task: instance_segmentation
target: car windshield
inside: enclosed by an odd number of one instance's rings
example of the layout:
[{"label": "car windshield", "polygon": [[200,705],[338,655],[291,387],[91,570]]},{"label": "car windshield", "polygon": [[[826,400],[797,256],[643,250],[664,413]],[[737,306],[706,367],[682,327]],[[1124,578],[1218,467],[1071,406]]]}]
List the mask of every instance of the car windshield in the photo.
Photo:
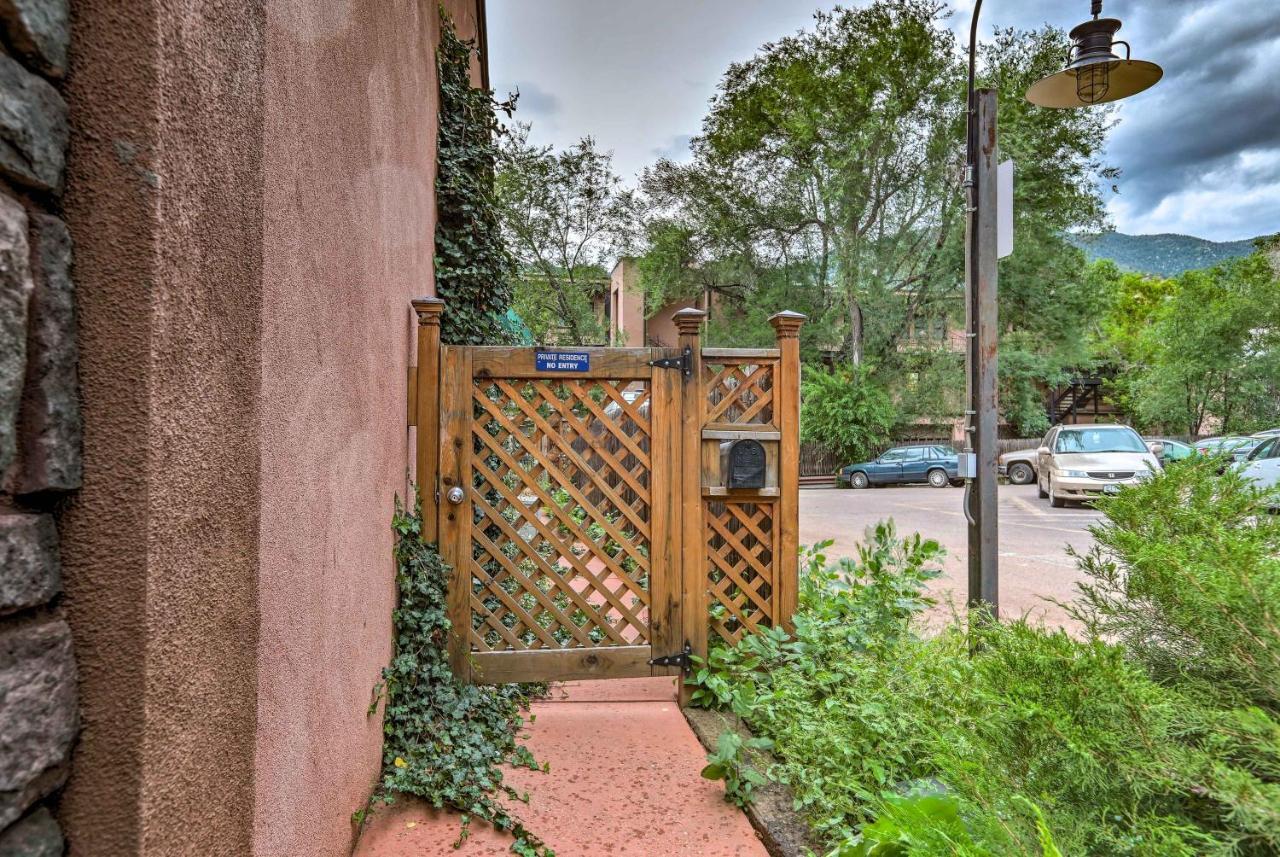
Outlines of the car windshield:
[{"label": "car windshield", "polygon": [[1065,429],[1060,432],[1056,441],[1054,451],[1058,453],[1148,452],[1145,445],[1133,430],[1125,428],[1082,428],[1080,429]]}]

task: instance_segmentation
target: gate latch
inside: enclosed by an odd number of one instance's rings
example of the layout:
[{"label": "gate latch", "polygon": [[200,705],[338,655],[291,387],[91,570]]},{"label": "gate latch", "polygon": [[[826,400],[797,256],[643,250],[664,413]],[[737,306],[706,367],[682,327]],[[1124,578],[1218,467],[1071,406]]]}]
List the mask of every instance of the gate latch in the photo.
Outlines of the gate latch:
[{"label": "gate latch", "polygon": [[688,379],[692,374],[692,351],[691,346],[685,345],[680,356],[663,358],[649,361],[648,365],[656,368],[673,369],[680,369],[683,376]]},{"label": "gate latch", "polygon": [[692,667],[692,649],[690,643],[686,641],[683,649],[675,654],[652,658],[647,661],[650,666],[669,667],[679,667],[683,673],[688,674]]}]

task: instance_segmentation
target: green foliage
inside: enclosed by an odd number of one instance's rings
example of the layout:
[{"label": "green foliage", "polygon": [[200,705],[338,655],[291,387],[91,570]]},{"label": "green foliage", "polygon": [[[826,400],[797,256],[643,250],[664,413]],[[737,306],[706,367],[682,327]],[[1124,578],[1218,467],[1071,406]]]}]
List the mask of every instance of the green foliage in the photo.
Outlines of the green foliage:
[{"label": "green foliage", "polygon": [[[471,817],[480,818],[515,836],[511,851],[524,857],[550,857],[554,854],[500,801],[500,796],[513,801],[528,799],[505,783],[501,766],[509,764],[539,769],[528,750],[516,741],[531,688],[514,685],[487,687],[460,684],[452,674],[447,657],[447,637],[451,626],[446,613],[448,569],[433,546],[422,541],[420,504],[407,510],[397,502],[395,521],[398,600],[393,614],[394,654],[390,664],[383,670],[379,691],[385,699],[382,776],[370,804],[392,802],[397,794],[415,795],[437,808],[455,809],[463,814],[462,840],[466,838]],[[377,697],[368,712],[376,713]]]},{"label": "green foliage", "polygon": [[[916,634],[914,620],[928,604],[923,588],[936,569],[937,547],[917,539],[902,541],[882,526],[853,561],[829,562],[818,545],[806,562],[794,637],[773,633],[713,655],[695,675],[704,705],[731,706],[757,735],[774,741],[772,775],[790,784],[801,810],[835,857],[855,855],[1095,855],[1099,857],[1187,855],[1266,855],[1280,852],[1280,724],[1275,715],[1274,660],[1279,634],[1269,614],[1275,604],[1276,522],[1259,515],[1259,496],[1208,466],[1171,470],[1102,504],[1108,520],[1099,536],[1101,555],[1116,566],[1098,574],[1084,640],[1018,622],[965,627],[957,620],[928,638]],[[1145,646],[1129,645],[1145,633]]]},{"label": "green foliage", "polygon": [[752,801],[754,790],[767,782],[766,777],[753,767],[747,757],[749,751],[766,751],[772,749],[772,741],[761,738],[742,738],[737,732],[727,731],[718,735],[716,751],[707,755],[708,763],[701,771],[701,777],[711,780],[723,780],[725,784],[725,800],[743,808]]},{"label": "green foliage", "polygon": [[875,456],[890,439],[892,430],[900,417],[890,393],[874,379],[874,368],[866,364],[855,365],[843,364],[829,372],[818,366],[805,366],[802,385],[801,435],[804,440],[824,443],[843,459],[854,462]]},{"label": "green foliage", "polygon": [[516,309],[531,328],[537,341],[546,343],[597,344],[607,341],[607,328],[596,307],[608,298],[609,266],[630,248],[639,230],[641,207],[635,193],[622,187],[620,177],[613,172],[611,153],[599,151],[590,137],[561,152],[529,143],[529,125],[520,123],[501,144],[496,188],[503,233],[521,267],[515,290]]},{"label": "green foliage", "polygon": [[1157,476],[1142,488],[1099,501],[1107,517],[1092,528],[1096,545],[1080,562],[1089,579],[1071,612],[1097,637],[1118,640],[1160,681],[1170,683],[1194,681],[1202,691],[1229,705],[1254,705],[1280,716],[1280,624],[1275,611],[1280,602],[1280,516],[1267,514],[1267,508],[1280,502],[1275,492],[1262,490],[1230,468],[1218,477],[1219,460],[1196,457]]},{"label": "green foliage", "polygon": [[437,295],[448,303],[440,331],[443,342],[457,344],[490,344],[516,341],[507,313],[512,301],[511,281],[516,267],[501,234],[493,188],[498,148],[496,140],[501,130],[494,108],[511,113],[513,102],[496,103],[490,91],[471,86],[470,73],[474,44],[459,38],[449,17],[441,10],[441,37],[437,60],[440,95],[436,188],[435,274]]},{"label": "green foliage", "polygon": [[[960,184],[964,139],[963,56],[946,21],[946,4],[929,0],[879,0],[816,15],[813,27],[764,45],[753,58],[726,70],[687,165],[661,161],[644,174],[643,188],[665,214],[641,266],[647,295],[686,296],[705,289],[718,294],[707,337],[715,345],[752,346],[769,344],[766,314],[783,307],[810,315],[800,339],[806,362],[838,350],[849,362],[873,365],[872,379],[891,394],[904,422],[949,418],[962,409],[963,363],[947,333],[963,324],[963,194]],[[1107,111],[1049,111],[1032,108],[1020,95],[1029,83],[1059,67],[1067,46],[1063,32],[1049,28],[1030,33],[1002,31],[982,49],[979,81],[1000,91],[1001,152],[1017,161],[1015,253],[1001,263],[1001,400],[1006,416],[1026,433],[1044,427],[1041,386],[1088,364],[1091,327],[1100,297],[1083,273],[1084,257],[1064,236],[1099,224],[1102,213],[1097,181],[1115,175],[1099,161],[1111,117]]]},{"label": "green foliage", "polygon": [[1211,415],[1220,418],[1225,432],[1257,430],[1280,421],[1280,282],[1265,255],[1260,252],[1204,271],[1189,271],[1176,279],[1131,348],[1136,361],[1126,388],[1136,415],[1143,426],[1164,427],[1194,435],[1200,433]]}]

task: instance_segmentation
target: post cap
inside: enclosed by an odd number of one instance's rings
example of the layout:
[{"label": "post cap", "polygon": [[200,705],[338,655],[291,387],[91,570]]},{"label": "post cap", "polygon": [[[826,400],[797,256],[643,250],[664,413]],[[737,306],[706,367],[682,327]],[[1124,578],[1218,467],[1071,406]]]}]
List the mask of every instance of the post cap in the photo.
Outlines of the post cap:
[{"label": "post cap", "polygon": [[773,327],[778,339],[797,338],[799,329],[807,319],[807,315],[789,310],[782,310],[769,317],[768,321]]},{"label": "post cap", "polygon": [[675,325],[680,335],[697,335],[702,322],[706,319],[708,314],[704,311],[693,307],[688,307],[676,311],[672,317]]},{"label": "post cap", "polygon": [[442,299],[435,297],[423,297],[410,300],[420,325],[439,325],[441,316],[445,307],[445,303]]}]

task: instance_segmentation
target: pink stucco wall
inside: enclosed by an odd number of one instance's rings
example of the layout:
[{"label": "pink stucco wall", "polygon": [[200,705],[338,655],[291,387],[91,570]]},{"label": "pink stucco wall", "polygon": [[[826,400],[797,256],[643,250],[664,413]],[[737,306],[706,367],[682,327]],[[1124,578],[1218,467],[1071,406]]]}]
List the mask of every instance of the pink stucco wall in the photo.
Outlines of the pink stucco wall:
[{"label": "pink stucco wall", "polygon": [[[349,816],[364,803],[377,774],[381,741],[380,718],[365,716],[372,689],[390,655],[389,619],[394,600],[391,522],[394,495],[404,496],[411,451],[406,426],[405,372],[414,338],[409,298],[432,292],[437,20],[436,3],[401,0],[372,4],[289,0],[268,6],[265,153],[265,208],[262,378],[260,558],[255,828],[255,854],[286,857],[345,853],[350,834]],[[475,33],[473,3],[453,2],[453,16],[464,37]]]},{"label": "pink stucco wall", "polygon": [[620,347],[637,347],[645,345],[644,299],[638,283],[638,271],[635,259],[623,258],[617,262],[611,273],[610,284],[611,316],[610,320],[611,334],[611,344]]},{"label": "pink stucco wall", "polygon": [[[84,728],[59,810],[73,857],[104,855],[346,857],[352,844],[351,815],[368,797],[379,765],[380,720],[365,716],[374,684],[390,653],[393,582],[390,522],[394,495],[405,491],[413,435],[405,430],[405,379],[414,340],[409,298],[432,293],[437,17],[436,0],[256,0],[242,4],[177,4],[164,0],[76,0],[67,91],[72,130],[65,208],[75,241],[85,428],[85,488],[64,513],[65,600],[80,666]],[[477,33],[480,0],[447,0],[463,35]]]}]

